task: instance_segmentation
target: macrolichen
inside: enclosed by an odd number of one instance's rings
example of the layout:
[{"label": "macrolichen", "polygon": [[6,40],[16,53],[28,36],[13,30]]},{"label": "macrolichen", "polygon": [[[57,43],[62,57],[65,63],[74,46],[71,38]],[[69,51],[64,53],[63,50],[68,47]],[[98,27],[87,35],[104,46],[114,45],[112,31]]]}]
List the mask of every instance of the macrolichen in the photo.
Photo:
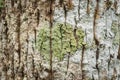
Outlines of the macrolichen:
[{"label": "macrolichen", "polygon": [[[73,33],[73,29],[71,25],[70,24],[66,24],[66,27],[64,24],[60,23],[56,23],[53,27],[52,32],[53,30],[52,39],[52,45],[53,53],[53,57],[58,59],[59,60],[63,59],[64,55],[68,53],[69,51],[71,54],[74,53],[77,49],[77,47],[75,38]],[[40,29],[37,41],[37,47],[42,55],[46,58],[49,59],[49,50],[50,52],[49,47],[49,26],[43,26],[45,27],[41,27],[41,29]],[[84,42],[83,39],[84,41],[84,33],[82,29],[78,28],[76,33],[78,38],[78,48],[82,48],[81,47]]]}]

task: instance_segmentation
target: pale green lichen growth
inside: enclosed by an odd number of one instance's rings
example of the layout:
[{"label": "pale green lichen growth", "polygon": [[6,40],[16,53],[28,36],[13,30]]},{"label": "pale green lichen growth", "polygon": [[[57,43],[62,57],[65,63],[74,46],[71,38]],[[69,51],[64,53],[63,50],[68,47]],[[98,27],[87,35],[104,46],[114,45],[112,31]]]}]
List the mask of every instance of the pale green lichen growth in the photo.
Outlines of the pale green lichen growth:
[{"label": "pale green lichen growth", "polygon": [[[56,23],[53,27],[52,32],[53,32],[52,37],[52,43],[53,57],[58,59],[59,60],[63,59],[64,55],[68,53],[69,51],[71,54],[74,53],[77,49],[77,47],[75,38],[73,33],[73,29],[71,25],[70,24],[66,24],[66,27],[65,25],[60,23]],[[40,29],[37,41],[37,47],[42,55],[46,58],[49,59],[49,50],[50,52],[49,47],[49,26],[43,26],[45,27],[41,27],[41,29]],[[83,43],[84,37],[84,31],[82,29],[78,28],[76,33],[78,37],[78,48],[82,48],[81,47]]]},{"label": "pale green lichen growth", "polygon": [[3,7],[3,0],[0,0],[0,8]]},{"label": "pale green lichen growth", "polygon": [[118,24],[115,20],[112,24],[111,31],[112,29],[112,31],[115,35],[113,42],[113,44],[116,44],[114,45],[119,44],[119,35],[118,28]]}]

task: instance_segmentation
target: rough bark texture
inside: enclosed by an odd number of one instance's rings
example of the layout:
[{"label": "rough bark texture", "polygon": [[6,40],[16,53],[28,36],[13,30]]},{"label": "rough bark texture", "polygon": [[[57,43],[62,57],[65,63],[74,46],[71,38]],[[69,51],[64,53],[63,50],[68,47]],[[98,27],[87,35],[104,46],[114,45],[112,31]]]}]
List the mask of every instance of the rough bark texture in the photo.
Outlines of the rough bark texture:
[{"label": "rough bark texture", "polygon": [[[118,0],[106,0],[106,3],[102,0],[3,0],[3,4],[2,8],[0,3],[0,80],[62,80],[66,79],[67,80],[71,80],[71,76],[73,80],[85,80],[90,80],[86,77],[87,73],[92,72],[92,77],[90,73],[88,78],[95,80],[99,79],[102,80],[108,80],[112,79],[113,80],[117,79],[119,80],[119,63],[118,65],[120,58],[120,41],[114,45],[114,38],[116,38],[118,31],[119,33],[120,31],[117,30],[113,32],[111,30],[111,25],[110,25],[106,28],[109,29],[105,35],[107,35],[108,36],[104,36],[104,32],[102,28],[105,27],[104,22],[104,18],[102,18],[102,17],[109,12],[107,19],[110,15],[111,17],[110,19],[113,20],[113,21],[106,20],[108,25],[111,21],[113,25],[115,20],[117,20],[112,19],[114,15],[116,19],[116,17],[120,20],[120,10],[119,5],[120,7],[120,1]],[[78,48],[79,40],[76,32],[78,27],[83,29],[87,31],[85,33],[86,38],[87,46],[83,45],[81,49],[78,49],[82,52],[80,52],[80,56],[76,56],[80,59],[76,64],[75,59],[72,63],[71,61],[72,61],[71,57],[74,55],[69,53],[69,57],[68,55],[67,59],[65,54],[65,60],[60,62],[55,60],[53,60],[52,49],[52,36],[53,32],[52,31],[54,23],[58,21],[57,20],[66,24],[68,23],[72,25],[73,28],[74,26],[73,33],[74,37],[76,41],[75,42],[76,47]],[[47,25],[48,26],[49,24],[49,44],[48,42],[49,50],[49,59],[50,60],[46,61],[36,47],[37,42],[37,38],[40,27],[43,27]],[[108,45],[110,50],[109,55],[109,60],[104,58],[103,60],[103,58],[108,53]],[[98,18],[100,18],[100,22],[102,22],[97,28],[97,22]],[[61,32],[61,49],[63,48],[62,35],[62,29]],[[102,44],[102,41],[111,41],[112,45],[113,46],[107,44],[111,44],[106,42]],[[112,75],[108,75],[110,70],[113,71]],[[89,62],[85,62],[86,58],[86,55]],[[86,64],[91,70],[86,69]],[[91,43],[94,39],[95,45]],[[92,60],[94,60],[95,64],[92,64]],[[97,33],[102,36],[98,37]],[[93,76],[97,74],[98,78],[96,78],[96,76]],[[52,14],[56,11],[57,10],[56,14]],[[88,15],[86,17],[86,10]],[[96,30],[98,29],[102,29],[100,31]],[[101,75],[102,74],[105,76],[101,77]],[[106,68],[106,65],[108,65],[108,68]],[[116,25],[113,27],[116,28]],[[90,37],[93,36],[93,39]],[[67,72],[67,75],[64,73]],[[91,27],[92,25],[93,23],[93,27]],[[103,13],[102,15],[100,14]],[[57,19],[60,18],[59,20]],[[120,32],[119,34],[120,37]],[[82,56],[81,58],[79,57]],[[100,60],[101,62],[98,61]],[[66,69],[67,66],[67,71]],[[116,55],[117,52],[117,56]]]}]

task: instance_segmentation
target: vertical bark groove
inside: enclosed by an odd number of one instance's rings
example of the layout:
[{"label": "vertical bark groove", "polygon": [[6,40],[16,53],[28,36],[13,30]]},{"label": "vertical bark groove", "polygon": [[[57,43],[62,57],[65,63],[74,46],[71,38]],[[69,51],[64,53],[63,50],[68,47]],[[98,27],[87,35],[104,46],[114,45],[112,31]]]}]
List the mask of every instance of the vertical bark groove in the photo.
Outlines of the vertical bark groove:
[{"label": "vertical bark groove", "polygon": [[87,0],[87,12],[88,16],[90,13],[90,9],[89,4],[90,6],[90,0]]},{"label": "vertical bark groove", "polygon": [[93,28],[93,34],[96,47],[97,45],[96,56],[96,68],[98,72],[98,79],[100,79],[99,72],[98,62],[99,56],[99,43],[100,43],[98,38],[96,34],[96,30],[97,24],[96,26],[97,22],[96,23],[97,19],[97,18],[99,14],[99,1],[101,0],[96,0],[96,6],[94,14]]},{"label": "vertical bark groove", "polygon": [[85,45],[83,43],[82,47],[82,51],[81,64],[81,73],[82,77],[81,75],[82,79],[83,80],[85,79],[84,69],[83,71],[83,65],[84,55],[85,49]]},{"label": "vertical bark groove", "polygon": [[52,33],[53,21],[53,0],[50,0],[50,13],[49,11],[50,17],[48,18],[50,18],[49,22],[50,34],[50,40],[49,44],[50,48],[50,78],[48,79],[53,80],[53,71],[52,66],[53,68],[52,59],[53,55],[51,54],[53,53],[52,48]]}]

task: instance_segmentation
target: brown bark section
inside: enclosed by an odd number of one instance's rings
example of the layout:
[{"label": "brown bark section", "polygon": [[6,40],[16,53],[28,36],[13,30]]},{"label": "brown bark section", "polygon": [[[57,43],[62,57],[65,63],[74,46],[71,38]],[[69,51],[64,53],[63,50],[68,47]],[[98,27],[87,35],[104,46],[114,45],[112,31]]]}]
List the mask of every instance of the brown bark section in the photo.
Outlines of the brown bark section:
[{"label": "brown bark section", "polygon": [[95,44],[98,45],[99,45],[99,41],[96,35],[96,26],[97,22],[96,24],[97,17],[99,13],[99,0],[96,0],[96,6],[94,14],[93,29],[93,36],[94,38],[93,39],[95,40]]},{"label": "brown bark section", "polygon": [[114,4],[113,5],[115,11],[115,15],[116,13],[118,8],[118,4],[117,0],[114,0]]},{"label": "brown bark section", "polygon": [[117,58],[120,59],[120,46],[119,44],[118,53]]},{"label": "brown bark section", "polygon": [[11,6],[13,9],[14,5],[14,0],[11,0]]},{"label": "brown bark section", "polygon": [[[8,42],[8,23],[6,19],[6,15],[7,11],[5,7],[5,5],[4,5],[2,10],[2,14],[1,17],[2,17],[1,21],[3,22],[2,27],[3,27],[1,31],[2,31],[2,48],[3,50],[2,51],[3,55],[1,60],[2,64],[2,71],[4,72],[3,76],[4,74],[5,80],[8,80],[8,76],[7,71],[8,73],[9,66],[8,61],[9,63],[9,58],[8,45],[7,46]],[[5,3],[4,1],[3,3]]]},{"label": "brown bark section", "polygon": [[81,70],[82,80],[86,79],[85,78],[84,70],[83,69],[83,65],[84,55],[85,49],[85,45],[83,43],[82,47],[82,51],[81,64]]},{"label": "brown bark section", "polygon": [[52,33],[53,21],[53,0],[50,0],[50,7],[49,16],[50,14],[49,19],[50,19],[49,22],[50,34],[50,40],[49,44],[50,48],[50,73],[49,80],[53,80],[53,71],[52,66],[53,68],[52,59],[53,55],[52,52],[53,54],[52,47]]},{"label": "brown bark section", "polygon": [[67,11],[65,3],[63,7],[64,11],[64,12],[65,24],[66,26],[67,15]]},{"label": "brown bark section", "polygon": [[90,0],[87,0],[87,12],[88,16],[90,13],[90,5],[89,7],[90,3]]},{"label": "brown bark section", "polygon": [[78,17],[80,21],[80,4],[81,0],[79,0],[78,9]]},{"label": "brown bark section", "polygon": [[59,0],[59,5],[62,7],[64,0]]},{"label": "brown bark section", "polygon": [[118,22],[118,28],[119,40],[119,45],[118,52],[117,59],[120,59],[120,28],[119,19]]},{"label": "brown bark section", "polygon": [[72,0],[68,0],[68,8],[69,10],[73,9],[73,5]]},{"label": "brown bark section", "polygon": [[77,21],[75,17],[74,19],[75,23],[75,27],[73,31],[74,36],[76,41],[76,47],[78,50],[78,35],[76,34],[77,28]]},{"label": "brown bark section", "polygon": [[20,13],[18,13],[17,18],[17,27],[16,28],[17,32],[17,36],[18,46],[18,50],[17,50],[19,57],[19,65],[21,61],[21,47],[20,34],[20,24],[21,26],[20,19]]},{"label": "brown bark section", "polygon": [[67,64],[67,70],[66,75],[67,73],[69,68],[70,60],[70,52],[68,52]]},{"label": "brown bark section", "polygon": [[[26,25],[35,21],[33,20],[35,19],[31,20],[30,21],[29,14],[31,12],[29,8],[30,7],[29,4],[26,4],[28,12],[27,12],[25,7],[23,13],[23,6],[25,6],[23,2],[28,3],[32,3],[32,1],[28,0],[9,0],[11,1],[5,0],[4,4],[7,6],[0,9],[0,42],[1,49],[0,56],[0,79],[11,80],[23,80],[25,77],[27,80],[29,79],[34,79],[39,80],[35,74],[37,74],[37,72],[35,68],[32,75],[32,78],[30,76],[32,72],[31,68],[29,70],[29,66],[30,68],[33,61],[33,66],[36,65],[34,61],[28,58],[29,54],[33,53],[32,50],[28,49],[28,48],[32,47],[29,44],[29,43],[32,44],[32,42],[30,42],[28,38],[29,38],[29,33],[31,29],[31,25],[26,26],[23,27],[23,23],[25,22],[25,26]],[[36,23],[39,24],[39,13],[36,13],[35,18],[37,19]],[[24,15],[25,15],[25,19],[29,19],[29,21],[27,23],[24,19]],[[23,36],[27,31],[27,35]],[[31,18],[35,17],[31,15]],[[29,62],[27,61],[31,62],[31,63],[27,63]],[[23,38],[26,37],[27,39]],[[26,71],[28,70],[31,72]],[[1,28],[2,27],[2,31]],[[32,58],[34,58],[33,56]],[[33,7],[32,8],[33,10]],[[1,25],[2,23],[2,26]]]},{"label": "brown bark section", "polygon": [[105,2],[106,7],[106,11],[110,9],[112,5],[112,1],[108,0],[106,0],[106,4]]},{"label": "brown bark section", "polygon": [[39,9],[37,9],[35,8],[37,8],[37,4],[38,0],[35,0],[33,6],[34,11],[36,9],[36,10],[35,17],[36,15],[36,20],[37,26],[34,27],[34,32],[35,44],[36,45],[37,33],[36,28],[39,24],[39,18],[40,14]]},{"label": "brown bark section", "polygon": [[96,55],[96,61],[99,57],[99,50],[98,45],[99,47],[99,41],[96,34],[96,25],[97,23],[96,22],[98,14],[99,8],[99,0],[96,0],[97,4],[96,2],[96,6],[94,15],[93,28],[93,34],[96,46],[97,46]]},{"label": "brown bark section", "polygon": [[101,0],[96,0],[96,6],[94,14],[93,29],[93,34],[94,38],[93,38],[97,47],[96,54],[96,68],[98,72],[98,78],[100,78],[99,75],[99,69],[98,65],[99,53],[99,43],[100,43],[98,38],[97,37],[96,32],[96,28],[97,24],[96,26],[97,22],[96,21],[99,14],[99,1]]}]

